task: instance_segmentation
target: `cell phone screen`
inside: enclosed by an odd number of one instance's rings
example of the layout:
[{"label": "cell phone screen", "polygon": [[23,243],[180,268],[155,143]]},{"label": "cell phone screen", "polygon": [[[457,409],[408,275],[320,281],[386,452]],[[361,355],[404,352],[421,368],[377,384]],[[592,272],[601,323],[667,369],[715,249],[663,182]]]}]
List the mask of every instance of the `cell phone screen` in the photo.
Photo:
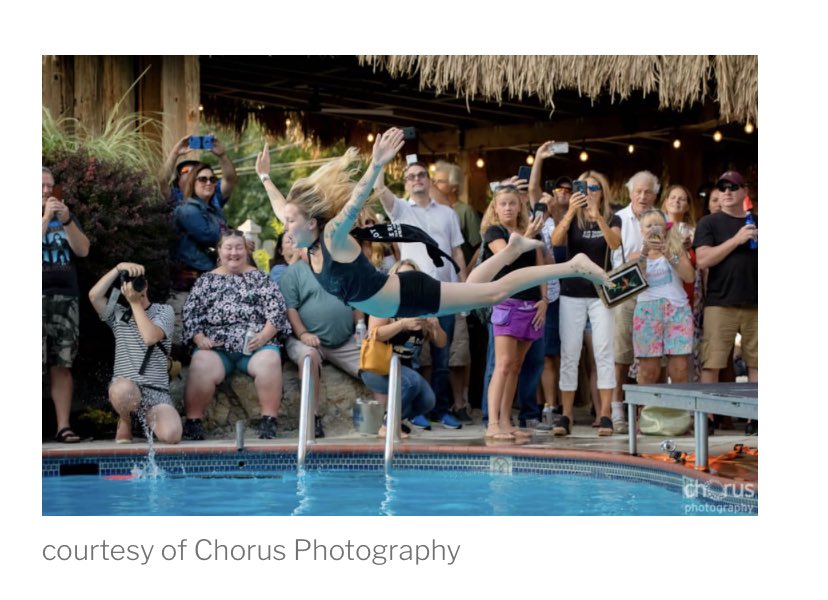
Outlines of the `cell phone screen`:
[{"label": "cell phone screen", "polygon": [[587,194],[587,185],[586,181],[582,180],[574,180],[573,183],[573,192],[579,192],[585,195]]},{"label": "cell phone screen", "polygon": [[520,166],[518,173],[518,178],[528,181],[531,175],[531,167],[527,166]]}]

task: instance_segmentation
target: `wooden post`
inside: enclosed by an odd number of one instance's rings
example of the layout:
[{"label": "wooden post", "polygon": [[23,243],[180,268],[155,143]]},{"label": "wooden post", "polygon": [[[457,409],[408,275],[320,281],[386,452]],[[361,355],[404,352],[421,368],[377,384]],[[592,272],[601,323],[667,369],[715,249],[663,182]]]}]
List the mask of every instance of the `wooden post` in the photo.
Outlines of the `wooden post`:
[{"label": "wooden post", "polygon": [[62,117],[72,117],[74,113],[74,93],[73,89],[74,79],[74,60],[72,56],[61,56],[50,55],[42,57],[42,107],[48,109],[53,118],[58,119]]},{"label": "wooden post", "polygon": [[161,91],[161,102],[164,126],[163,149],[165,156],[179,139],[188,134],[194,134],[198,132],[200,117],[199,105],[200,101],[200,85],[199,62],[198,56],[164,56],[162,62]]}]

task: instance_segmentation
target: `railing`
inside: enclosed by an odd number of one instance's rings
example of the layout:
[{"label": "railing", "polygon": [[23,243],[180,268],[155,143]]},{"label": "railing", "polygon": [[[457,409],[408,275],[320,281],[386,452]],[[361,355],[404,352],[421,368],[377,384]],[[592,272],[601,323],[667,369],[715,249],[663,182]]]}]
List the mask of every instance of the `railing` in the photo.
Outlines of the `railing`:
[{"label": "railing", "polygon": [[310,356],[305,356],[303,363],[301,387],[301,395],[299,429],[299,439],[297,453],[297,468],[301,469],[304,468],[307,450],[307,446],[315,441],[315,431],[312,417],[311,410],[315,395],[314,380],[312,369],[312,361]]},{"label": "railing", "polygon": [[386,475],[390,472],[396,442],[400,441],[401,388],[401,367],[399,355],[394,354],[391,359],[389,377],[388,401],[386,423],[386,429],[385,452],[384,461]]}]

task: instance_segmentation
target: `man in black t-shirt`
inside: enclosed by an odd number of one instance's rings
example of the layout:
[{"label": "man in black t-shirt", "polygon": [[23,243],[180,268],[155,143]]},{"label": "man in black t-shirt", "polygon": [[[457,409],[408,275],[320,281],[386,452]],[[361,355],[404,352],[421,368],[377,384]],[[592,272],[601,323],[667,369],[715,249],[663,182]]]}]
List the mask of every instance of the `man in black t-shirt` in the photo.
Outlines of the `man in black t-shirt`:
[{"label": "man in black t-shirt", "polygon": [[703,383],[716,383],[720,372],[731,358],[733,341],[738,332],[742,338],[742,355],[748,368],[748,381],[758,382],[758,233],[756,217],[745,210],[744,199],[747,194],[743,177],[736,171],[727,171],[718,180],[716,186],[720,193],[721,212],[705,216],[698,222],[693,244],[696,251],[698,269],[708,269],[701,354],[702,370],[701,379]]},{"label": "man in black t-shirt", "polygon": [[77,353],[79,325],[78,284],[74,258],[88,256],[90,242],[80,228],[79,223],[59,197],[60,193],[56,190],[54,177],[50,170],[43,166],[42,171],[42,313],[43,363],[49,367],[51,396],[55,406],[57,426],[56,442],[75,443],[81,440],[72,430],[69,423],[73,392],[72,363]]}]

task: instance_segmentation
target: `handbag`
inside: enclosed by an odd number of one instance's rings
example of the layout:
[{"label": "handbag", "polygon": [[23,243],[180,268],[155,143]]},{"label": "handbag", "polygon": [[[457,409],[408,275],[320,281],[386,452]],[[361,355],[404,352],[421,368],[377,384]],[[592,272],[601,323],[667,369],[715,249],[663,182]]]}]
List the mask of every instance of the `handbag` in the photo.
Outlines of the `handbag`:
[{"label": "handbag", "polygon": [[359,369],[381,375],[388,375],[390,370],[390,366],[393,350],[392,345],[376,339],[378,328],[375,327],[363,341],[360,350],[360,360]]},{"label": "handbag", "polygon": [[[639,260],[622,262],[620,266],[608,272],[608,276],[614,287],[595,284],[597,294],[607,308],[612,308],[636,296],[649,287],[649,286]],[[608,266],[609,246],[607,245],[604,264],[605,271]],[[624,250],[622,241],[621,245],[622,261],[624,261]]]}]

